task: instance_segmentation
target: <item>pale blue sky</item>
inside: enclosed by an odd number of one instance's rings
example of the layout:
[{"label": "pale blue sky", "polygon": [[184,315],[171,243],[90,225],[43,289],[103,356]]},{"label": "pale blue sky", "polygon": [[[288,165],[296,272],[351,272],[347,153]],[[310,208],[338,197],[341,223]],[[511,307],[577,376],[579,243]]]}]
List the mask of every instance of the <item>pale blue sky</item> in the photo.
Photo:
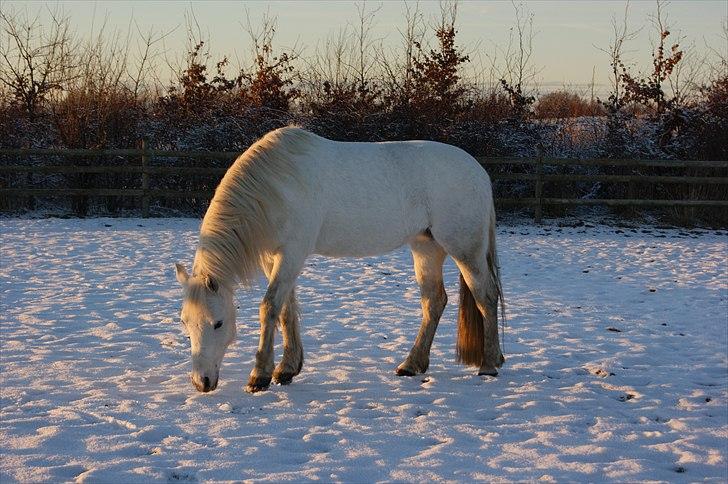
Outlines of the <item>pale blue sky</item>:
[{"label": "pale blue sky", "polygon": [[[115,28],[125,32],[132,16],[142,30],[170,31],[177,28],[164,42],[170,54],[183,53],[185,43],[185,12],[192,8],[203,31],[208,35],[213,56],[245,57],[248,51],[249,40],[241,25],[245,20],[246,7],[254,25],[267,10],[278,19],[276,45],[283,48],[298,45],[304,57],[313,53],[318,43],[357,19],[356,4],[349,1],[184,1],[122,1],[4,2],[4,9],[29,9],[34,12],[45,5],[59,5],[70,16],[75,27],[81,35],[88,35],[94,22],[97,27],[107,17],[107,30]],[[599,47],[606,48],[612,36],[611,18],[614,14],[621,19],[626,4],[622,1],[531,1],[524,4],[534,15],[535,37],[533,63],[540,71],[538,78],[543,86],[584,84],[590,82],[594,66],[597,82],[605,82],[610,63]],[[492,54],[496,46],[505,47],[508,42],[509,29],[514,23],[514,11],[510,1],[460,1],[458,14],[459,44],[487,63],[486,54]],[[667,5],[668,23],[674,33],[680,33],[688,38],[683,44],[693,43],[699,53],[707,52],[709,46],[722,52],[728,51],[722,32],[722,24],[728,16],[728,0],[703,0],[681,1],[674,0]],[[633,0],[630,5],[630,26],[643,29],[638,38],[627,46],[628,59],[647,70],[650,64],[649,37],[652,33],[648,18],[655,10],[655,1]],[[400,39],[397,29],[404,26],[403,1],[366,2],[367,9],[382,5],[375,19],[373,37],[382,39],[385,44],[395,45]],[[428,19],[434,19],[439,12],[439,2],[421,1],[420,8]]]}]

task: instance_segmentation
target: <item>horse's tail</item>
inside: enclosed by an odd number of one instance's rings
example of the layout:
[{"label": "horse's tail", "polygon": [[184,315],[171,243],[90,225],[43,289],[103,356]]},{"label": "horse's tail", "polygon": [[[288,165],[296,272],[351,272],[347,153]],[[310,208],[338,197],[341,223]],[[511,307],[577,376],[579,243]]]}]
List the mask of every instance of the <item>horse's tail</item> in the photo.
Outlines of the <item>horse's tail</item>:
[{"label": "horse's tail", "polygon": [[460,273],[460,283],[458,325],[456,352],[458,361],[466,365],[481,367],[488,363],[492,364],[495,356],[495,366],[500,367],[504,361],[502,355],[486,355],[485,337],[486,333],[498,336],[498,306],[500,302],[502,317],[505,322],[505,309],[501,284],[496,246],[495,215],[494,209],[491,208],[490,224],[488,228],[488,246],[486,258],[487,266],[487,273],[484,281],[486,304],[486,312],[485,317],[481,312],[471,291]]}]

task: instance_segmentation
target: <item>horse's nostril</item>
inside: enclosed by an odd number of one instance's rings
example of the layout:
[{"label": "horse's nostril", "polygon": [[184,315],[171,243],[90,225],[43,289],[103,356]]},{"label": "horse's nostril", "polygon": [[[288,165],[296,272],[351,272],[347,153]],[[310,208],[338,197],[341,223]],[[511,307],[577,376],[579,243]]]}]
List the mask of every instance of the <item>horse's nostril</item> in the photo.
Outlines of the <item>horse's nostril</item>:
[{"label": "horse's nostril", "polygon": [[204,377],[203,383],[204,385],[204,391],[206,392],[210,390],[211,386],[210,381],[208,377]]}]

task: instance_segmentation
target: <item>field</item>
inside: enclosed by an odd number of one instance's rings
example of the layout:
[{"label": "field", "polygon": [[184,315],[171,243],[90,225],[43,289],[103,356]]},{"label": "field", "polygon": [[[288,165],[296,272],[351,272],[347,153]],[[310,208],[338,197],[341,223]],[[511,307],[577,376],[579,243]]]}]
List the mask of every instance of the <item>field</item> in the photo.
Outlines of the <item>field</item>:
[{"label": "field", "polygon": [[189,382],[189,344],[177,319],[181,295],[173,271],[173,261],[191,262],[200,221],[191,219],[1,220],[0,284],[0,480],[4,482],[159,482],[239,480],[375,482],[379,481],[665,481],[728,480],[728,238],[726,232],[582,225],[573,227],[502,224],[497,234],[509,317],[504,339],[507,362],[498,377],[479,377],[453,361],[458,272],[450,260],[445,267],[449,301],[435,340],[429,373],[412,378],[394,376],[394,368],[406,355],[419,327],[419,297],[407,249],[367,260],[310,258],[299,283],[306,360],[302,374],[291,384],[253,395],[243,392],[257,343],[257,311],[264,284],[239,292],[238,339],[226,356],[217,391],[198,394]]}]

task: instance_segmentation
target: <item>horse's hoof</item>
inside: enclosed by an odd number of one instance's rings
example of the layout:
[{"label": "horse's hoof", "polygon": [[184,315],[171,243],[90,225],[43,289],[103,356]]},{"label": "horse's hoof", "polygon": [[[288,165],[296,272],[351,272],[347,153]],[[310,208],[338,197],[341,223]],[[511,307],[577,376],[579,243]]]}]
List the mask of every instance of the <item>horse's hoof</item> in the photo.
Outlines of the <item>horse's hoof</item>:
[{"label": "horse's hoof", "polygon": [[396,375],[399,376],[414,376],[417,374],[414,372],[406,368],[397,368],[396,371]]},{"label": "horse's hoof", "polygon": [[269,385],[262,385],[250,384],[250,383],[245,387],[245,391],[249,393],[255,393],[265,391],[269,388]]},{"label": "horse's hoof", "polygon": [[478,376],[491,376],[495,377],[498,376],[498,372],[497,369],[490,369],[488,370],[480,370],[478,374]]},{"label": "horse's hoof", "polygon": [[278,384],[283,385],[287,385],[291,383],[294,376],[295,376],[294,373],[282,373],[273,376],[273,380]]},{"label": "horse's hoof", "polygon": [[271,378],[251,378],[244,390],[249,393],[255,393],[267,390],[270,384]]}]

